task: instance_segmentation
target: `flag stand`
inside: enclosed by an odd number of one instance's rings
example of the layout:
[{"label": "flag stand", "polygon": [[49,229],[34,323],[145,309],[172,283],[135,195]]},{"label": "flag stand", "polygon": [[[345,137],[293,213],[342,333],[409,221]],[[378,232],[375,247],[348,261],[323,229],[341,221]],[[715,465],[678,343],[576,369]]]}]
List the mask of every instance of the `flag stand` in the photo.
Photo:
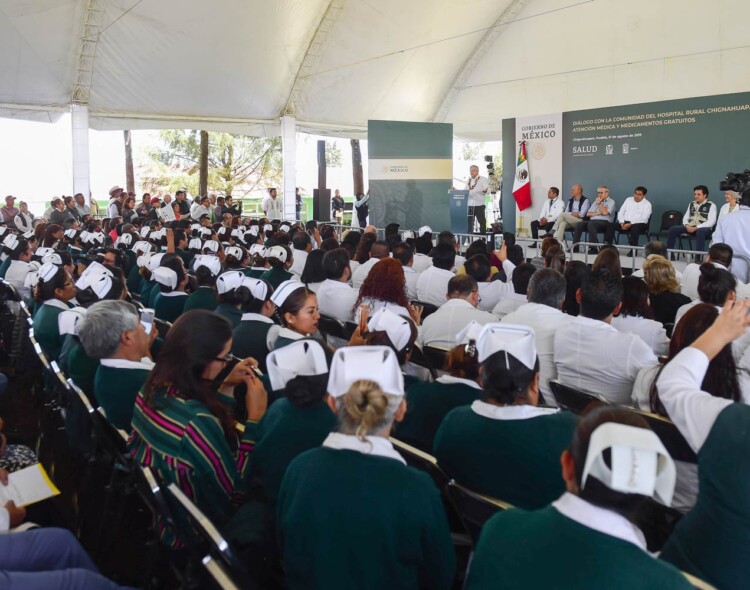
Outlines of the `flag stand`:
[{"label": "flag stand", "polygon": [[524,225],[524,213],[521,211],[519,211],[517,228],[516,229],[516,237],[530,237],[529,232]]}]

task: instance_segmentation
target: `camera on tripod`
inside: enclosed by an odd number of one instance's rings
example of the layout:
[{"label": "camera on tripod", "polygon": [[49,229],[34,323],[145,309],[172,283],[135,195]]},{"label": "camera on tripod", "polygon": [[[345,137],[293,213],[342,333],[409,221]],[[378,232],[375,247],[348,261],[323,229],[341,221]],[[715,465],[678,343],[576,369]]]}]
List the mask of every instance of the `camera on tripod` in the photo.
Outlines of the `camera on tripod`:
[{"label": "camera on tripod", "polygon": [[721,191],[733,191],[741,195],[746,191],[750,190],[750,168],[741,173],[734,173],[730,172],[726,175],[725,179],[721,181],[719,187]]}]

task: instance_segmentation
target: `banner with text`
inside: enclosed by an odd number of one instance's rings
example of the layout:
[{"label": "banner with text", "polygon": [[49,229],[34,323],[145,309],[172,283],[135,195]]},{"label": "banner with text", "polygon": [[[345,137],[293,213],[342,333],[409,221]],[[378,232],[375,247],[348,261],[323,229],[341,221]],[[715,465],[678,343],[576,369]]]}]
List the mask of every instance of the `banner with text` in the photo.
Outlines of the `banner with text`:
[{"label": "banner with text", "polygon": [[452,184],[453,129],[451,124],[424,123],[370,120],[368,124],[368,171],[370,195],[369,207],[371,223],[379,227],[398,222],[400,229],[416,229],[427,224],[437,231],[450,227],[450,198],[449,191]]},{"label": "banner with text", "polygon": [[[522,228],[528,231],[532,220],[536,220],[547,197],[548,190],[552,185],[561,189],[563,160],[562,155],[563,144],[562,137],[562,113],[526,117],[516,118],[515,135],[516,141],[514,149],[517,154],[520,141],[526,141],[531,190],[532,205],[521,214],[515,204],[516,220],[522,219]],[[511,190],[506,190],[503,198],[514,199]],[[506,231],[512,231],[506,220],[504,227]],[[504,179],[504,187],[509,187],[508,183]],[[514,186],[511,180],[510,187]],[[515,229],[520,225],[516,224]]]}]

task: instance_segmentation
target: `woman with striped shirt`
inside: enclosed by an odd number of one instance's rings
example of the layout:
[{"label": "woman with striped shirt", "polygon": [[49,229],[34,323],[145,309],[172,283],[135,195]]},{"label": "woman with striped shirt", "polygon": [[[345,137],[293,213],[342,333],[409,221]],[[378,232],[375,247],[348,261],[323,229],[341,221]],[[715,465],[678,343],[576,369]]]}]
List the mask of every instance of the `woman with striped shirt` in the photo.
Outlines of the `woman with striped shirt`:
[{"label": "woman with striped shirt", "polygon": [[[214,382],[231,358],[232,330],[228,321],[217,314],[204,310],[193,310],[181,316],[170,330],[152,373],[137,398],[132,423],[133,430],[128,447],[142,465],[151,467],[165,483],[175,483],[217,524],[225,523],[233,513],[235,505],[247,490],[250,455],[253,451],[255,426],[266,410],[267,393],[252,369],[258,365],[253,358],[245,359],[234,368],[216,392]],[[231,410],[234,386],[245,383],[247,387],[246,403],[247,419],[243,435],[239,436]],[[162,534],[166,543],[174,544],[174,539],[168,530]]]}]

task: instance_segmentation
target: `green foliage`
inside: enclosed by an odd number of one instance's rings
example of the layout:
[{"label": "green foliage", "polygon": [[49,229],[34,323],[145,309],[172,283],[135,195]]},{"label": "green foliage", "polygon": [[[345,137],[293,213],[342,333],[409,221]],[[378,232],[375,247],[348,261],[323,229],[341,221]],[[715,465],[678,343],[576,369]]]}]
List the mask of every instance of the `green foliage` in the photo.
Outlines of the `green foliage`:
[{"label": "green foliage", "polygon": [[[254,190],[279,185],[282,175],[281,138],[262,138],[225,133],[209,132],[208,175],[208,191],[227,195],[246,196]],[[200,132],[196,130],[162,130],[159,134],[161,145],[146,152],[147,158],[139,174],[146,190],[173,192],[184,187],[193,195],[197,195],[199,180],[200,143]]]},{"label": "green foliage", "polygon": [[326,162],[327,166],[333,168],[341,168],[343,165],[343,155],[341,149],[335,141],[331,140],[325,140]]}]

